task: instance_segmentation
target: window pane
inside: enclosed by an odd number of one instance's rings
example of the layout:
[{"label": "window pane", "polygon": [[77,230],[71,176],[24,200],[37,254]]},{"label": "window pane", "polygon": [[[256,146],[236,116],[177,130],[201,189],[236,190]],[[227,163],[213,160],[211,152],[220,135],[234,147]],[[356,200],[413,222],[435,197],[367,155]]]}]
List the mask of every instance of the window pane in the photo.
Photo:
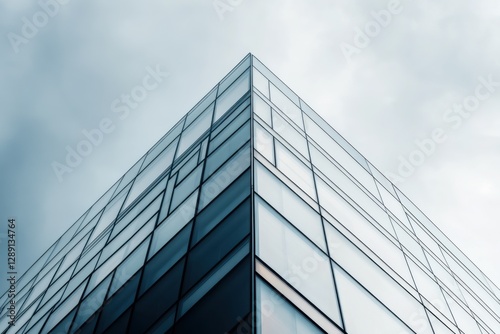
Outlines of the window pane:
[{"label": "window pane", "polygon": [[108,294],[111,296],[126,282],[143,266],[145,259],[149,243],[150,238],[147,238],[140,246],[136,248],[133,252],[116,270],[114,274],[113,281],[110,290]]},{"label": "window pane", "polygon": [[217,98],[215,112],[214,123],[234,105],[249,89],[249,71],[247,70],[244,74],[239,77],[224,93]]},{"label": "window pane", "polygon": [[97,332],[101,332],[105,329],[123,313],[132,303],[134,301],[135,295],[139,281],[140,275],[136,274],[130,281],[111,298],[106,301],[103,308],[97,329]]},{"label": "window pane", "polygon": [[127,194],[127,188],[119,194],[112,202],[108,204],[99,221],[95,228],[94,228],[91,236],[88,242],[90,243],[100,235],[102,231],[104,231],[116,218],[121,208]]},{"label": "window pane", "polygon": [[257,69],[253,68],[253,84],[262,94],[268,98],[269,98],[269,83],[268,81]]},{"label": "window pane", "polygon": [[[128,241],[115,253],[100,266],[92,275],[92,277],[89,283],[89,287],[95,286],[101,282],[105,277],[119,265],[120,265],[124,258],[132,252],[146,237],[150,233],[154,227],[155,220],[152,219]],[[102,258],[101,256],[100,262],[102,262]]]},{"label": "window pane", "polygon": [[[183,261],[181,261],[174,266],[169,272],[162,276],[160,280],[136,302],[135,308],[132,317],[130,327],[130,333],[144,333],[146,328],[151,325],[166,311],[173,305],[178,298],[180,286],[182,281]],[[158,302],[160,297],[162,302]]]},{"label": "window pane", "polygon": [[[133,229],[137,230],[155,214],[158,210],[162,200],[161,196],[160,196],[150,203],[144,200],[139,203],[130,211],[126,215],[120,219],[114,227],[111,236],[110,241],[114,239],[122,230],[126,228]],[[130,223],[134,220],[134,224]],[[147,205],[146,209],[143,208]]]},{"label": "window pane", "polygon": [[189,113],[186,118],[186,122],[185,127],[187,127],[208,107],[213,103],[216,97],[217,87],[216,87],[211,90],[211,92],[206,95]]},{"label": "window pane", "polygon": [[[211,138],[215,138],[217,136],[226,129],[229,125],[234,122],[236,118],[241,117],[242,117],[242,113],[245,109],[245,113],[248,113],[248,117],[249,116],[249,112],[250,111],[246,110],[250,105],[250,100],[251,102],[250,96],[243,101],[243,102],[238,105],[238,107],[233,109],[230,114],[223,117],[224,119],[213,128],[211,134]],[[241,121],[240,125],[244,123],[246,121]],[[246,119],[248,120],[249,117]]]},{"label": "window pane", "polygon": [[277,134],[287,141],[290,145],[306,158],[310,157],[309,156],[306,140],[301,134],[282,117],[275,111],[273,110],[272,114],[273,116],[273,128]]},{"label": "window pane", "polygon": [[80,230],[84,225],[85,227],[85,222],[87,222],[91,219],[100,211],[106,206],[114,193],[115,190],[118,185],[119,184],[116,184],[104,194],[91,208],[86,218],[84,223],[80,226]]},{"label": "window pane", "polygon": [[272,268],[329,317],[337,323],[341,323],[330,263],[327,257],[286,222],[273,210],[260,200],[256,201],[256,232],[258,237],[256,247],[257,255]]},{"label": "window pane", "polygon": [[250,166],[250,149],[248,145],[230,159],[215,173],[203,184],[200,197],[199,210],[203,209],[210,202],[223,191],[243,172]]},{"label": "window pane", "polygon": [[207,158],[205,170],[204,179],[205,180],[217,169],[232,155],[242,146],[250,139],[250,122],[248,122],[238,130],[225,142]]},{"label": "window pane", "polygon": [[266,67],[256,58],[254,56],[253,61],[253,65],[266,77],[274,84],[291,99],[294,103],[299,104],[299,99],[295,93],[289,88]]},{"label": "window pane", "polygon": [[76,306],[77,306],[81,296],[85,287],[85,284],[81,284],[79,288],[74,291],[65,301],[56,308],[50,316],[44,328],[43,332],[47,332],[51,329],[60,321]]},{"label": "window pane", "polygon": [[107,290],[111,281],[111,276],[110,276],[105,280],[90,294],[80,303],[80,306],[72,328],[74,330],[78,329],[88,318],[96,312],[103,303],[106,296]]},{"label": "window pane", "polygon": [[406,226],[409,230],[409,231],[413,233],[413,230],[407,217],[405,212],[404,212],[402,204],[381,185],[379,183],[378,188],[383,200],[384,204],[388,210],[394,214],[394,216],[398,218],[400,222]]},{"label": "window pane", "polygon": [[141,172],[135,180],[126,201],[124,208],[128,207],[129,204],[134,200],[161,174],[171,165],[172,161],[177,140],[176,140],[155,159],[146,169]]},{"label": "window pane", "polygon": [[378,230],[375,226],[370,223],[355,209],[339,195],[319,179],[317,183],[320,203],[335,215],[335,219],[337,220],[357,238],[367,246],[378,256],[392,268],[402,277],[408,282],[412,282],[403,254],[399,248]]},{"label": "window pane", "polygon": [[196,140],[200,138],[202,134],[210,128],[212,116],[212,112],[213,106],[209,106],[204,112],[204,113],[197,118],[189,127],[182,132],[181,138],[177,152],[175,157],[178,157],[188,149]]},{"label": "window pane", "polygon": [[174,264],[183,256],[185,255],[188,249],[190,233],[192,228],[192,224],[189,224],[170,241],[146,264],[140,290],[141,294],[154,284],[161,276],[171,269]]},{"label": "window pane", "polygon": [[388,215],[382,207],[369,197],[366,192],[361,189],[348,174],[343,171],[333,162],[317,149],[314,145],[310,145],[310,147],[313,164],[318,169],[338,188],[361,207],[366,212],[389,232],[394,236],[394,232],[390,223]]},{"label": "window pane", "polygon": [[103,249],[99,262],[99,265],[109,258],[109,256],[115,252],[118,249],[132,240],[131,237],[135,240],[141,236],[143,240],[147,234],[153,230],[156,221],[157,215],[155,215],[146,222],[142,220],[136,220],[125,228],[118,236]]},{"label": "window pane", "polygon": [[408,252],[421,262],[422,265],[428,266],[427,261],[423,252],[423,250],[419,243],[404,229],[397,223],[395,221],[393,225],[399,240],[403,247],[410,251]]},{"label": "window pane", "polygon": [[453,319],[450,312],[440,287],[437,284],[431,277],[412,261],[408,260],[409,266],[419,292],[422,295],[438,310],[443,314],[447,316],[449,319]]},{"label": "window pane", "polygon": [[229,331],[238,324],[239,318],[243,317],[250,312],[251,305],[250,300],[250,279],[251,275],[249,258],[248,257],[228,274],[188,311],[184,316],[177,320],[176,327],[176,333],[200,333],[200,323],[203,333],[225,333]]},{"label": "window pane", "polygon": [[175,150],[175,146],[177,142],[176,138],[181,132],[184,121],[185,120],[181,120],[180,122],[175,125],[175,127],[170,130],[167,135],[162,138],[148,153],[141,169],[142,170],[147,167],[152,160],[153,160],[162,152],[168,147],[169,150]]},{"label": "window pane", "polygon": [[250,194],[250,171],[247,171],[234,182],[218,197],[205,208],[197,217],[192,239],[192,245],[197,242],[218,224]]},{"label": "window pane", "polygon": [[464,332],[468,334],[480,334],[481,332],[476,322],[469,313],[465,311],[463,307],[462,307],[452,298],[447,296],[447,300],[454,317],[459,328]]},{"label": "window pane", "polygon": [[77,245],[73,247],[71,251],[66,255],[61,265],[58,270],[58,275],[62,273],[72,265],[80,254],[81,254],[85,244],[87,238],[85,236]]},{"label": "window pane", "polygon": [[373,178],[362,165],[361,165],[340,145],[334,140],[315,123],[307,117],[305,117],[307,134],[334,159],[347,171],[375,196],[378,197],[378,192]]},{"label": "window pane", "polygon": [[270,87],[271,97],[271,101],[290,119],[301,129],[304,130],[303,120],[302,119],[302,113],[299,107],[295,104],[273,84],[271,84]]},{"label": "window pane", "polygon": [[321,219],[318,213],[309,206],[297,195],[286,186],[264,167],[258,163],[255,164],[256,172],[256,183],[255,188],[258,194],[263,198],[276,210],[317,245],[326,252],[326,246]]},{"label": "window pane", "polygon": [[250,118],[250,109],[248,108],[233,120],[231,122],[227,127],[214,138],[211,141],[209,149],[209,154],[215,150],[218,147],[228,138]]},{"label": "window pane", "polygon": [[184,201],[186,197],[190,194],[200,185],[202,172],[203,170],[201,163],[194,171],[179,184],[177,186],[174,191],[172,199],[170,211],[175,210],[180,203]]},{"label": "window pane", "polygon": [[265,122],[266,122],[268,126],[272,126],[271,112],[271,108],[270,105],[265,102],[259,95],[254,93],[253,109],[255,114],[259,117]]},{"label": "window pane", "polygon": [[307,166],[299,159],[279,142],[277,142],[276,147],[276,164],[279,169],[291,180],[295,183],[308,194],[311,198],[316,199],[316,194],[315,190],[312,170]]},{"label": "window pane", "polygon": [[198,192],[198,190],[194,193],[157,227],[153,235],[153,239],[150,251],[148,256],[148,260],[150,258],[161,248],[191,220],[194,217]]},{"label": "window pane", "polygon": [[273,164],[275,164],[274,157],[274,143],[273,136],[268,132],[257,122],[254,123],[255,139],[255,149],[265,157],[269,161]]},{"label": "window pane", "polygon": [[258,316],[261,320],[257,321],[258,326],[258,334],[292,333],[297,334],[316,334],[324,333],[316,325],[307,318],[297,309],[274,290],[260,279],[257,279],[257,308],[259,311]]},{"label": "window pane", "polygon": [[[198,164],[199,153],[200,152],[196,151],[191,156],[179,170],[178,175],[178,180],[182,180],[193,171]],[[172,172],[173,175],[176,172]]]},{"label": "window pane", "polygon": [[363,334],[376,332],[379,333],[396,333],[400,334],[407,333],[409,334],[413,332],[371,295],[344,272],[336,266],[334,266],[337,285],[346,331],[351,334]]},{"label": "window pane", "polygon": [[249,68],[250,64],[250,57],[248,56],[243,60],[220,82],[218,95],[221,95],[235,80],[236,79],[241,76],[241,74]]},{"label": "window pane", "polygon": [[183,315],[211,289],[218,283],[250,252],[250,248],[248,240],[236,249],[222,262],[202,281],[189,293],[179,302],[179,313],[178,317]]},{"label": "window pane", "polygon": [[[423,316],[426,320],[424,310],[422,305],[397,283],[385,272],[372,261],[346,238],[334,228],[330,228],[328,232],[328,242],[332,249],[331,254],[336,263],[340,266],[378,299],[418,333],[432,333],[429,324],[427,330],[421,330],[421,322],[425,320],[423,319],[417,323],[413,320],[418,313]],[[350,295],[346,294],[343,299],[353,299]],[[356,317],[359,322],[360,317]],[[346,329],[348,330],[346,321]]]},{"label": "window pane", "polygon": [[219,261],[229,253],[250,231],[250,210],[239,219],[229,219],[220,224],[205,238],[190,251],[187,262],[183,288],[183,292],[189,289]]}]

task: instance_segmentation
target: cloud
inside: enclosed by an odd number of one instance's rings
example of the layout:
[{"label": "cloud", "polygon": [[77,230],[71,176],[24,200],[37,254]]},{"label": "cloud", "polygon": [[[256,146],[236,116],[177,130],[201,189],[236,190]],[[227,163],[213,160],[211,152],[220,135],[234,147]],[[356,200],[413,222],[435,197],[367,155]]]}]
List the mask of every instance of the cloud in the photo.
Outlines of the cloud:
[{"label": "cloud", "polygon": [[[255,54],[382,171],[396,169],[398,156],[414,149],[414,140],[426,135],[442,122],[442,112],[471,92],[477,83],[477,77],[499,72],[497,61],[500,49],[496,38],[499,34],[498,9],[493,1],[402,1],[405,9],[348,65],[339,47],[342,42],[351,42],[356,28],[373,19],[370,12],[386,8],[388,1],[316,1],[314,5],[307,1],[244,1],[220,21],[210,1],[109,1],[69,2],[36,37],[14,54],[5,37],[1,43],[0,94],[2,102],[0,129],[1,174],[0,178],[2,211],[18,216],[40,234],[24,230],[20,235],[24,244],[21,267],[25,269],[58,237],[53,227],[62,232],[69,226],[224,75],[249,51]],[[415,174],[400,187],[454,239],[459,247],[500,285],[500,275],[494,255],[500,250],[493,236],[498,234],[495,218],[500,180],[497,175],[500,163],[496,157],[499,146],[498,126],[500,119],[496,111],[500,95],[496,95]],[[115,98],[128,91],[142,79],[146,65],[163,64],[172,74],[165,84],[126,120],[117,124],[117,130],[60,185],[49,164],[64,159],[66,145],[75,145],[82,137],[81,131],[97,126],[102,118],[110,115],[110,104]],[[2,32],[19,31],[22,24],[21,17],[40,9],[36,3],[1,1]],[[471,223],[478,228],[470,232]]]}]

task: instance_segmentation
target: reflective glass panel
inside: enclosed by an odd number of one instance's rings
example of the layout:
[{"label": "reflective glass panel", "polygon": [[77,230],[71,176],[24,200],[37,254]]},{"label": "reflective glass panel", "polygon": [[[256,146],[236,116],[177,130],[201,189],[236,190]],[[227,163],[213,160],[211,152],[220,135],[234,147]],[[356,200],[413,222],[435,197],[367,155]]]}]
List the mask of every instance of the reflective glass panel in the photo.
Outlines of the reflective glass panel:
[{"label": "reflective glass panel", "polygon": [[282,117],[275,111],[273,110],[272,114],[273,116],[273,128],[279,136],[280,136],[284,139],[295,149],[306,158],[310,157],[309,156],[306,140],[301,134]]},{"label": "reflective glass panel", "polygon": [[257,69],[253,68],[253,84],[262,94],[268,98],[269,98],[269,83],[268,81]]},{"label": "reflective glass panel", "polygon": [[150,258],[161,248],[191,220],[194,217],[198,192],[196,191],[157,227],[154,233],[150,251],[149,252],[148,259]]},{"label": "reflective glass panel", "polygon": [[131,255],[126,259],[124,261],[115,271],[110,289],[108,295],[112,295],[126,282],[143,266],[145,259],[149,243],[150,238],[147,238],[141,245],[135,249]]},{"label": "reflective glass panel", "polygon": [[242,146],[250,139],[250,122],[247,122],[246,124],[235,132],[232,137],[231,137],[220,146],[207,158],[204,177],[204,180],[211,176],[214,171],[218,169],[221,165]]},{"label": "reflective glass panel", "polygon": [[260,164],[256,162],[255,166],[256,170],[256,183],[255,188],[258,194],[263,198],[276,210],[280,213],[297,228],[322,249],[326,251],[325,239],[321,219],[318,213],[309,206],[297,195]]},{"label": "reflective glass panel", "polygon": [[[220,195],[205,208],[197,217],[192,239],[192,245],[196,243],[223,220],[230,213],[250,194],[250,171],[247,171],[234,182]],[[240,212],[241,207],[235,211]]]},{"label": "reflective glass panel", "polygon": [[299,107],[294,103],[273,84],[271,83],[270,87],[271,99],[272,102],[290,119],[301,129],[304,130],[304,127],[302,117],[302,113]]},{"label": "reflective glass panel", "polygon": [[257,333],[263,334],[286,333],[304,334],[315,333],[319,334],[324,332],[307,318],[297,309],[274,290],[260,279],[257,279],[257,300],[259,312],[258,315],[260,319],[257,323],[259,325]]},{"label": "reflective glass panel", "polygon": [[203,209],[210,202],[223,191],[243,172],[250,166],[250,149],[248,145],[231,158],[203,184],[200,197],[199,210]]},{"label": "reflective glass panel", "polygon": [[[336,263],[340,265],[344,270],[352,276],[373,295],[418,333],[433,333],[428,325],[426,331],[420,330],[420,324],[412,320],[416,314],[421,314],[425,317],[423,306],[387,274],[346,238],[334,228],[330,228],[327,234],[332,256]],[[344,298],[350,299],[352,297],[347,293]]]},{"label": "reflective glass panel", "polygon": [[175,150],[177,140],[176,140],[168,147],[145,169],[138,175],[133,184],[129,194],[126,201],[124,208],[128,207],[129,204],[134,200],[159,176],[171,165]]},{"label": "reflective glass panel", "polygon": [[250,118],[250,107],[241,112],[236,118],[230,120],[230,121],[217,136],[214,137],[214,134],[212,134],[212,138],[209,149],[209,154],[215,150],[218,147],[226,140],[238,129]]},{"label": "reflective glass panel", "polygon": [[140,290],[141,294],[151,286],[177,262],[188,251],[189,239],[192,227],[192,224],[189,224],[173,238],[147,263],[144,272],[144,276],[142,281]]},{"label": "reflective glass panel", "polygon": [[177,150],[176,157],[178,157],[184,153],[195,141],[200,138],[202,134],[210,128],[212,117],[212,112],[213,106],[209,106],[204,112],[204,113],[197,118],[189,127],[182,132],[181,139]]},{"label": "reflective glass panel", "polygon": [[331,269],[328,258],[289,224],[269,206],[258,199],[256,205],[256,231],[257,235],[256,254],[282,277],[335,322],[340,323],[340,317]]},{"label": "reflective glass panel", "polygon": [[177,186],[174,191],[172,199],[170,211],[175,210],[180,203],[184,201],[189,194],[190,194],[200,185],[202,172],[203,170],[201,163],[193,172],[182,181]]},{"label": "reflective glass panel", "polygon": [[255,114],[265,122],[268,126],[272,126],[271,109],[270,105],[265,102],[259,95],[254,93],[253,98],[253,110]]},{"label": "reflective glass panel", "polygon": [[316,194],[315,190],[312,170],[307,166],[299,159],[279,142],[277,142],[276,147],[276,165],[289,179],[295,183],[311,197],[311,198],[316,199]]},{"label": "reflective glass panel", "polygon": [[217,98],[214,119],[214,123],[234,105],[244,94],[248,92],[249,88],[249,71],[247,71],[239,77],[224,93]]},{"label": "reflective glass panel", "polygon": [[409,334],[414,333],[408,327],[371,295],[342,270],[335,265],[335,274],[337,285],[346,331],[351,334],[384,333],[404,334],[405,333]]},{"label": "reflective glass panel", "polygon": [[275,163],[274,154],[274,140],[272,135],[268,132],[256,121],[254,124],[254,130],[255,134],[254,141],[255,149],[265,157],[269,161],[273,164]]},{"label": "reflective glass panel", "polygon": [[[187,127],[208,107],[213,103],[216,97],[217,87],[216,87],[211,90],[211,92],[206,95],[188,114],[186,118],[186,122],[185,127]],[[213,104],[211,107],[213,108]]]}]

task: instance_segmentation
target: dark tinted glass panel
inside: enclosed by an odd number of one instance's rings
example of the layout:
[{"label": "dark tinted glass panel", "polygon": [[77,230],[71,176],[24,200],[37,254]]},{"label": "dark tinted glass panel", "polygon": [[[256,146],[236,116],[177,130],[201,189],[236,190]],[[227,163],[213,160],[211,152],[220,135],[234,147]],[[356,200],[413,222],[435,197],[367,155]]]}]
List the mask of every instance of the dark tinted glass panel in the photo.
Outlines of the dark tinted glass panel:
[{"label": "dark tinted glass panel", "polygon": [[63,319],[57,326],[52,329],[49,333],[59,334],[60,333],[68,333],[69,330],[74,317],[76,312],[76,309],[75,309]]},{"label": "dark tinted glass panel", "polygon": [[209,148],[209,154],[215,150],[218,147],[238,129],[242,125],[250,118],[250,108],[247,108],[246,110],[233,119],[231,121],[215,138],[213,136]]},{"label": "dark tinted glass panel", "polygon": [[229,86],[250,66],[250,57],[248,56],[238,64],[220,83],[219,86],[219,90],[218,95],[221,95],[225,90]]},{"label": "dark tinted glass panel", "polygon": [[97,329],[97,332],[101,332],[109,326],[113,322],[133,303],[135,295],[138,285],[140,276],[140,272],[139,272],[116,293],[112,298],[105,302],[105,305],[101,313],[101,315]]},{"label": "dark tinted glass panel", "polygon": [[243,174],[197,216],[193,236],[193,242],[195,243],[199,240],[211,230],[229,213],[250,194],[250,170],[249,170]]},{"label": "dark tinted glass panel", "polygon": [[249,140],[250,136],[250,122],[247,122],[244,126],[234,133],[232,137],[225,142],[207,158],[204,177],[205,180],[220,166],[245,143]]},{"label": "dark tinted glass panel", "polygon": [[212,131],[212,135],[211,133],[212,138],[213,138],[219,134],[220,132],[226,128],[226,126],[233,122],[234,119],[240,115],[241,111],[242,111],[247,107],[249,106],[250,102],[250,98],[248,98],[239,105],[230,113],[226,115],[219,122],[221,123],[217,123],[215,128]]},{"label": "dark tinted glass panel", "polygon": [[241,207],[232,214],[222,223],[216,228],[189,253],[187,263],[183,289],[183,293],[189,289],[214,266],[250,232],[250,210],[249,199]]},{"label": "dark tinted glass panel", "polygon": [[77,331],[78,334],[92,334],[96,325],[98,318],[99,313],[97,313],[89,319],[82,327],[82,328]]},{"label": "dark tinted glass panel", "polygon": [[135,305],[131,321],[130,328],[130,333],[142,333],[149,327],[165,312],[176,302],[178,298],[184,264],[184,261],[181,261],[166,274],[148,291],[143,295]]},{"label": "dark tinted glass panel", "polygon": [[211,90],[211,92],[206,95],[203,100],[200,101],[189,113],[186,118],[186,122],[185,127],[189,126],[210,104],[214,101],[216,96],[217,89],[216,87]]},{"label": "dark tinted glass panel", "polygon": [[173,332],[179,334],[189,334],[193,333],[216,334],[224,333],[232,329],[238,322],[242,318],[250,311],[251,304],[250,291],[250,280],[251,276],[250,267],[251,263],[249,257],[241,263],[188,312],[178,321]]},{"label": "dark tinted glass panel", "polygon": [[124,313],[109,327],[104,331],[102,332],[98,330],[95,334],[106,333],[125,333],[127,332],[128,324],[131,312],[130,308],[129,310],[128,310]]},{"label": "dark tinted glass panel", "polygon": [[174,305],[164,316],[163,316],[146,332],[149,334],[164,334],[167,330],[171,328],[174,322],[175,318],[175,313],[176,309]]},{"label": "dark tinted glass panel", "polygon": [[192,225],[192,223],[190,223],[153,257],[147,264],[144,271],[144,276],[141,285],[141,294],[151,286],[166,272],[187,252]]},{"label": "dark tinted glass panel", "polygon": [[186,162],[179,170],[178,176],[178,180],[182,180],[197,166],[198,162],[198,157],[199,155],[197,150]]}]

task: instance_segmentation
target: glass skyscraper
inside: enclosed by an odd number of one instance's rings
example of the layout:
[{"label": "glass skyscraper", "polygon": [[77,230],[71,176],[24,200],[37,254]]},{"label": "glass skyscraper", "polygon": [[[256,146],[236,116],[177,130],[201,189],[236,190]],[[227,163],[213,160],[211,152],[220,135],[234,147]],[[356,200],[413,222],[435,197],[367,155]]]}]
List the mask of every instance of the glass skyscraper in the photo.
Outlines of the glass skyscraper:
[{"label": "glass skyscraper", "polygon": [[500,334],[500,290],[401,192],[255,57],[249,54],[53,244],[19,280],[16,301],[18,316],[15,327],[8,326],[7,293],[1,297],[0,333],[266,333],[432,334]]}]

